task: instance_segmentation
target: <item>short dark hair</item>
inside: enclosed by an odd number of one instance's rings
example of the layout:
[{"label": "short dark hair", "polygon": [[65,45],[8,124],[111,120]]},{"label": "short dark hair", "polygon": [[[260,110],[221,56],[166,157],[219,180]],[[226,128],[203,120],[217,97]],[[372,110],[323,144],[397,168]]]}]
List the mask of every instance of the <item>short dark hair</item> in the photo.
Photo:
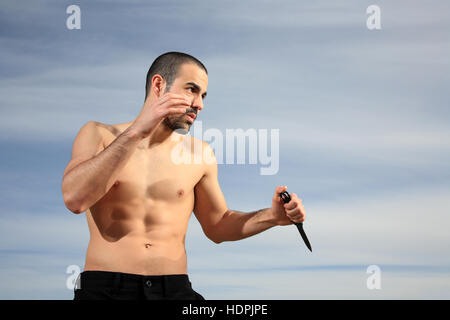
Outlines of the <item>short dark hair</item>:
[{"label": "short dark hair", "polygon": [[177,77],[180,66],[185,63],[193,63],[201,68],[208,74],[207,70],[203,63],[196,58],[188,54],[180,52],[168,52],[163,54],[156,58],[150,67],[147,73],[145,91],[146,89],[145,99],[147,96],[151,87],[151,83],[152,77],[156,74],[161,75],[166,82],[166,90],[169,90],[174,81]]}]

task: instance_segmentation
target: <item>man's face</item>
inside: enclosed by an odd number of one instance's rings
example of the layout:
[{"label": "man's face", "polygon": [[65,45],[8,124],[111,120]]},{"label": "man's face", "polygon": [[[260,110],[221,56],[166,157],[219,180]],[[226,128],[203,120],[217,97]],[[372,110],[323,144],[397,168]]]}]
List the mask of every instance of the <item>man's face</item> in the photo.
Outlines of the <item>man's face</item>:
[{"label": "man's face", "polygon": [[206,96],[208,81],[208,77],[205,71],[194,63],[186,63],[182,65],[181,64],[177,77],[173,82],[169,90],[165,90],[165,92],[169,92],[184,95],[191,104],[186,113],[182,115],[170,116],[164,119],[163,123],[173,130],[178,130],[179,133],[185,134],[189,131],[192,124],[199,111],[203,109],[203,100]]}]

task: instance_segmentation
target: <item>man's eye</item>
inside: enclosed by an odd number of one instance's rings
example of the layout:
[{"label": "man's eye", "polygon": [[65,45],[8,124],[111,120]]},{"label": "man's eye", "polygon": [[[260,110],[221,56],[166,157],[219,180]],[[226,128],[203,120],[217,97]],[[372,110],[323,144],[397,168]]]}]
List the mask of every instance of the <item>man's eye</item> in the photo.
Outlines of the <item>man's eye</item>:
[{"label": "man's eye", "polygon": [[188,88],[188,90],[192,91],[190,92],[195,92],[195,88],[191,87]]}]

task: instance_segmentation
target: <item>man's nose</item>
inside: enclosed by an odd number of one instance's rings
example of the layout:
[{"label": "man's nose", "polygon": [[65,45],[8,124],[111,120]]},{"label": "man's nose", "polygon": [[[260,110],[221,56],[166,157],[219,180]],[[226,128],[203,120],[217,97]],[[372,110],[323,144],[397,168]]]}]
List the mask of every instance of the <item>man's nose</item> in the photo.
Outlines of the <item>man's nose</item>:
[{"label": "man's nose", "polygon": [[203,100],[201,96],[196,96],[193,101],[192,107],[198,109],[198,111],[203,109]]}]

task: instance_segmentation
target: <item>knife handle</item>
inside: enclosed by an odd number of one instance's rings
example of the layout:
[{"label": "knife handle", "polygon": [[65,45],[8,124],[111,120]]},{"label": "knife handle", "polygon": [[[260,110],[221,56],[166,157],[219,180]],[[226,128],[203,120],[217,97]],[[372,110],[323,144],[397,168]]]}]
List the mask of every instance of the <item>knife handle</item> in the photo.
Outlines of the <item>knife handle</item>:
[{"label": "knife handle", "polygon": [[[308,239],[305,232],[304,231],[302,222],[298,223],[293,222],[296,226],[301,236],[309,250],[312,252],[312,249]],[[280,196],[284,203],[288,203],[291,199],[291,198],[288,192],[286,191],[282,193],[281,192]]]},{"label": "knife handle", "polygon": [[281,193],[280,196],[284,203],[288,203],[291,199],[291,198],[288,192],[286,191],[285,191]]},{"label": "knife handle", "polygon": [[[288,192],[286,191],[285,191],[281,193],[280,196],[284,203],[287,203],[291,201],[291,198]],[[297,227],[298,229],[301,225],[302,227],[302,223],[297,223],[293,222]]]}]

